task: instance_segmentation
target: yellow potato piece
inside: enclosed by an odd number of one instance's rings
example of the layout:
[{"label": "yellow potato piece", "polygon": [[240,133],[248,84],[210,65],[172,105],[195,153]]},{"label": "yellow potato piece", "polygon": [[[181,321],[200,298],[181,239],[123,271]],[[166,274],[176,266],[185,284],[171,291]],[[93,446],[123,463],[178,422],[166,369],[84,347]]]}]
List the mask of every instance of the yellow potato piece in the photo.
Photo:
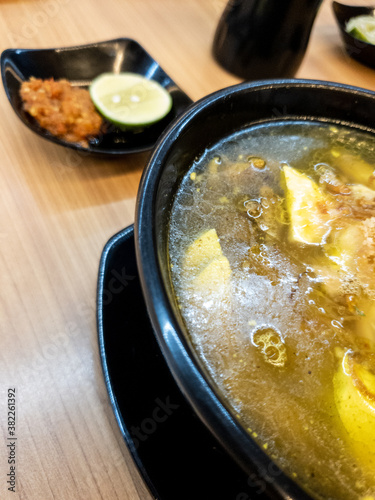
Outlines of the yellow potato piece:
[{"label": "yellow potato piece", "polygon": [[370,164],[364,160],[360,157],[356,155],[351,154],[344,151],[337,150],[335,155],[333,156],[332,161],[333,165],[337,167],[341,172],[345,174],[350,182],[353,182],[363,184],[373,183],[373,178],[375,169],[375,165]]},{"label": "yellow potato piece", "polygon": [[218,236],[215,229],[210,229],[205,232],[192,243],[188,248],[184,256],[183,265],[184,268],[201,268],[208,264],[213,258],[222,256],[222,251]]},{"label": "yellow potato piece", "polygon": [[323,243],[331,228],[329,223],[332,218],[327,207],[331,199],[320,190],[318,185],[306,175],[297,171],[290,166],[284,166],[283,171],[285,176],[286,190],[286,205],[290,220],[290,239],[293,241],[308,244],[319,245]]},{"label": "yellow potato piece", "polygon": [[332,241],[324,247],[325,252],[328,257],[346,271],[354,273],[356,272],[355,259],[362,246],[364,237],[364,233],[360,222],[354,222],[335,234]]},{"label": "yellow potato piece", "polygon": [[349,360],[350,353],[346,353],[343,358],[333,380],[335,403],[341,420],[347,432],[347,437],[351,447],[357,458],[365,467],[373,470],[375,466],[375,374],[362,365],[353,360]]},{"label": "yellow potato piece", "polygon": [[375,191],[363,185],[359,184],[354,184],[349,186],[353,194],[356,199],[362,199],[368,201],[374,201],[375,199]]},{"label": "yellow potato piece", "polygon": [[228,259],[223,255],[221,255],[215,258],[210,263],[209,262],[193,281],[193,285],[198,292],[216,297],[220,296],[223,297],[228,295],[228,287],[231,271]]},{"label": "yellow potato piece", "polygon": [[324,251],[327,257],[340,268],[340,272],[343,277],[350,278],[352,282],[360,286],[365,295],[373,296],[375,289],[375,217],[371,217],[360,221],[346,220],[349,225],[339,230],[334,232],[328,244],[324,244]]},{"label": "yellow potato piece", "polygon": [[362,299],[358,304],[358,309],[363,315],[357,323],[357,327],[356,329],[358,337],[365,339],[371,346],[375,346],[375,304],[373,300],[366,299]]},{"label": "yellow potato piece", "polygon": [[231,271],[228,259],[223,254],[218,236],[215,229],[211,229],[206,231],[193,242],[188,248],[184,257],[183,264],[183,271],[189,273],[192,286],[196,293],[203,298],[215,297],[215,299],[228,299],[229,295],[230,277]]}]

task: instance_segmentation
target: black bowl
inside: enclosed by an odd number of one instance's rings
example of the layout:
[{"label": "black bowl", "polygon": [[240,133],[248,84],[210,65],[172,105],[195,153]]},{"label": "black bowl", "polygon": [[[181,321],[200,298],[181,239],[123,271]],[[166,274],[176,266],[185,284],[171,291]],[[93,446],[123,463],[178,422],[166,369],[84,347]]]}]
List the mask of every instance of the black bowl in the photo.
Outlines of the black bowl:
[{"label": "black bowl", "polygon": [[312,120],[327,123],[351,125],[374,133],[375,92],[348,86],[326,82],[299,80],[267,81],[245,83],[221,90],[197,102],[165,131],[154,151],[142,178],[137,201],[135,236],[137,262],[143,293],[154,330],[166,361],[179,387],[197,414],[218,440],[250,477],[258,476],[270,498],[297,499],[310,498],[295,482],[281,472],[272,461],[241,426],[235,416],[215,389],[215,385],[193,349],[175,298],[169,273],[168,250],[168,228],[170,212],[174,197],[182,179],[196,157],[223,138],[238,130],[260,123],[284,120]]},{"label": "black bowl", "polygon": [[344,44],[347,54],[351,57],[370,67],[375,67],[375,45],[366,42],[358,39],[350,34],[346,30],[346,24],[351,18],[362,15],[368,15],[375,16],[375,7],[355,6],[343,4],[335,1],[331,4],[340,30],[340,34]]},{"label": "black bowl", "polygon": [[[1,56],[1,71],[4,87],[9,100],[14,110],[23,123],[42,137],[57,144],[87,153],[103,155],[120,155],[145,151],[152,149],[160,135],[167,125],[192,103],[191,99],[185,94],[150,55],[135,40],[124,38],[85,45],[72,47],[45,49],[6,49]],[[22,103],[19,93],[21,83],[31,77],[42,78],[67,79],[75,86],[87,88],[95,77],[106,72],[133,72],[154,80],[163,86],[171,95],[173,102],[172,109],[164,119],[139,133],[125,132],[110,126],[108,131],[97,140],[92,142],[86,147],[57,138],[39,126],[35,119],[23,110]]]}]

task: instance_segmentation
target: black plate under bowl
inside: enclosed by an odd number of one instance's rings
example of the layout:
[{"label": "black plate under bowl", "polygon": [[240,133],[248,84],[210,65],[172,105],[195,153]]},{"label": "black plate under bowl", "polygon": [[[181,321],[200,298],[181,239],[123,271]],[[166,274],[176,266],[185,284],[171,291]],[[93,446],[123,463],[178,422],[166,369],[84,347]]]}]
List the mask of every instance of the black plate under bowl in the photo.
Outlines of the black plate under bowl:
[{"label": "black plate under bowl", "polygon": [[[111,404],[122,435],[153,497],[159,500],[205,500],[209,499],[226,500],[263,500],[270,497],[265,495],[265,484],[261,475],[247,476],[228,455],[195,413],[180,391],[164,359],[151,326],[142,294],[136,263],[133,225],[110,238],[103,251],[99,269],[97,307],[97,321],[100,353],[104,376]],[[269,470],[263,473],[269,475]]]},{"label": "black plate under bowl", "polygon": [[368,66],[375,68],[375,45],[366,42],[358,39],[350,34],[346,30],[346,24],[351,18],[362,15],[368,15],[375,16],[375,2],[373,7],[347,5],[334,1],[332,4],[333,9],[340,31],[341,37],[343,41],[347,54],[351,57]]},{"label": "black plate under bowl", "polygon": [[[111,40],[88,45],[60,48],[44,49],[6,49],[1,56],[1,71],[4,87],[9,100],[14,110],[23,123],[40,136],[57,144],[87,153],[91,153],[103,155],[120,155],[145,151],[152,149],[156,141],[166,126],[188,106],[193,102],[177,85],[151,56],[135,40],[124,38]],[[42,78],[67,79],[75,86],[87,88],[94,78],[105,72],[133,72],[154,80],[163,86],[171,95],[173,102],[172,109],[164,119],[138,133],[124,132],[111,126],[97,140],[90,142],[88,147],[68,142],[54,136],[39,126],[35,119],[23,110],[22,103],[19,93],[21,83],[31,77]]]}]

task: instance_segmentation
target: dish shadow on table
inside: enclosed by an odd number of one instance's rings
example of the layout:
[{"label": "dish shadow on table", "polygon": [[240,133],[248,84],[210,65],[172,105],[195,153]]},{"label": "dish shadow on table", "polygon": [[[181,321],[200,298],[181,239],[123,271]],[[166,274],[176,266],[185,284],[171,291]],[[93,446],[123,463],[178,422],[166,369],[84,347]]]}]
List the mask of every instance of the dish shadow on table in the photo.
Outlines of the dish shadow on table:
[{"label": "dish shadow on table", "polygon": [[368,66],[356,59],[348,55],[348,54],[344,47],[337,42],[333,44],[331,48],[329,53],[332,53],[332,56],[344,66],[350,67],[353,72],[350,76],[352,77],[346,82],[350,84],[355,86],[364,87],[363,79],[369,79],[369,80],[374,78],[374,69]]},{"label": "dish shadow on table", "polygon": [[82,156],[73,150],[58,148],[51,144],[46,143],[42,151],[35,146],[35,138],[26,132],[28,136],[20,145],[25,151],[29,151],[29,157],[27,161],[20,160],[17,166],[23,176],[28,189],[36,203],[43,212],[57,213],[108,204],[135,197],[139,181],[150,156],[150,152],[139,153],[121,158],[112,158],[108,160],[91,156],[87,157]]}]

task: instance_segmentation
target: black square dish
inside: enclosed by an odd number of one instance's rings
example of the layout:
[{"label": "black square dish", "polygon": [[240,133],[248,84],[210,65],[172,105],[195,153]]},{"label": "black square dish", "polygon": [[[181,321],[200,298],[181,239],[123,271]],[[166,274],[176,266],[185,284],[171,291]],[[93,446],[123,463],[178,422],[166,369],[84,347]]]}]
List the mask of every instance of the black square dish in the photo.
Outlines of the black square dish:
[{"label": "black square dish", "polygon": [[[124,38],[79,46],[61,48],[41,49],[6,49],[1,56],[1,71],[4,87],[9,100],[14,110],[23,123],[40,136],[57,144],[75,149],[83,152],[104,155],[120,155],[140,152],[152,149],[157,139],[169,123],[190,105],[192,101],[176,84],[152,57],[135,40]],[[76,143],[71,143],[54,136],[39,126],[35,119],[24,110],[19,92],[22,82],[32,77],[45,79],[49,78],[69,80],[73,86],[87,88],[95,77],[106,72],[132,72],[156,81],[170,93],[173,101],[172,109],[164,119],[140,132],[125,132],[110,126],[107,132],[86,147]]]},{"label": "black square dish", "polygon": [[365,15],[375,16],[375,2],[373,7],[366,6],[350,5],[343,4],[333,1],[332,6],[340,32],[341,37],[346,51],[349,56],[370,67],[375,68],[375,45],[366,42],[355,37],[346,31],[346,24],[353,17]]},{"label": "black square dish", "polygon": [[[135,254],[133,225],[109,239],[102,253],[99,270],[97,296],[97,320],[100,354],[104,376],[111,404],[121,432],[137,466],[153,497],[158,500],[172,500],[239,499],[251,499],[264,500],[269,497],[263,494],[262,482],[248,477],[229,456],[197,416],[184,398],[167,366],[153,331],[144,300],[139,279]],[[125,273],[126,278],[114,293],[110,292],[114,277]],[[165,413],[152,424],[156,411]],[[161,409],[168,402],[167,412]]]}]

